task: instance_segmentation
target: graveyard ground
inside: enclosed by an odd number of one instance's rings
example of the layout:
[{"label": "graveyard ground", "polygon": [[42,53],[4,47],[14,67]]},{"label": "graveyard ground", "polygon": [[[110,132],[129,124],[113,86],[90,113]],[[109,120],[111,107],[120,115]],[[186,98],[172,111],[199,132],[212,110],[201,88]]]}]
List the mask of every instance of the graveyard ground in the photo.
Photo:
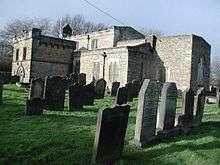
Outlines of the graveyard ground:
[{"label": "graveyard ground", "polygon": [[[14,85],[4,85],[3,99],[4,103],[0,107],[0,164],[46,164],[50,161],[50,164],[90,164],[92,153],[93,143],[95,135],[96,123],[96,112],[102,107],[113,105],[115,101],[115,97],[107,97],[103,100],[96,100],[95,106],[88,106],[81,112],[67,112],[67,102],[65,111],[59,112],[45,111],[43,116],[25,116],[25,101],[28,93],[23,89],[19,88]],[[137,102],[136,98],[131,104],[131,110],[129,118],[129,123],[126,136],[122,164],[135,164],[139,165],[146,164],[165,164],[169,165],[184,164],[195,164],[204,165],[208,164],[212,165],[216,164],[220,164],[220,114],[215,114],[215,112],[220,112],[220,109],[217,109],[215,104],[206,105],[205,109],[205,113],[202,126],[193,129],[189,135],[180,136],[176,138],[172,139],[142,150],[137,149],[128,145],[128,141],[134,137],[135,117]],[[177,107],[179,112],[182,104],[179,101]]]}]

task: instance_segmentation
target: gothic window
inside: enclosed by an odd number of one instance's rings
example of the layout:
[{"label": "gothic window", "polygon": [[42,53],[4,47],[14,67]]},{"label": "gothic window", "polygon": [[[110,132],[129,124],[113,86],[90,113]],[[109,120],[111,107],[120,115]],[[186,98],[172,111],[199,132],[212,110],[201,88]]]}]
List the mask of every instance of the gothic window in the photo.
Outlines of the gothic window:
[{"label": "gothic window", "polygon": [[25,46],[23,49],[23,60],[27,60],[26,59],[27,48]]},{"label": "gothic window", "polygon": [[109,80],[110,82],[114,82],[118,80],[118,75],[119,77],[118,72],[118,66],[116,62],[113,63],[112,61],[109,66]]},{"label": "gothic window", "polygon": [[159,80],[162,84],[163,83],[166,81],[166,77],[164,69],[161,68],[159,71]]},{"label": "gothic window", "polygon": [[19,49],[16,49],[16,61],[18,61],[19,57]]},{"label": "gothic window", "polygon": [[204,75],[204,59],[202,58],[200,58],[198,65],[197,79],[198,82],[201,86],[203,81]]},{"label": "gothic window", "polygon": [[93,39],[91,42],[91,49],[97,49],[98,47],[98,40],[97,39]]},{"label": "gothic window", "polygon": [[98,62],[94,62],[93,65],[93,77],[95,80],[99,79],[100,67],[100,63]]}]

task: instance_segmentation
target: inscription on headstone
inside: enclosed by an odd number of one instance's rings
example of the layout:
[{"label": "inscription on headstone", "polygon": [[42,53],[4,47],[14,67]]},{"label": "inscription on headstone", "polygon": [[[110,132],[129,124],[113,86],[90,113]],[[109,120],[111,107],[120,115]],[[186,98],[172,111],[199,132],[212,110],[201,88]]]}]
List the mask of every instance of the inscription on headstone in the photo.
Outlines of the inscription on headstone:
[{"label": "inscription on headstone", "polygon": [[173,82],[165,82],[162,89],[161,100],[160,105],[158,109],[157,116],[157,130],[161,131],[164,130],[168,130],[173,128],[175,123],[176,106],[177,100],[177,88],[175,83]]},{"label": "inscription on headstone", "polygon": [[197,94],[194,98],[194,123],[196,126],[200,125],[202,123],[202,119],[204,110],[205,98],[205,92],[204,88],[200,88],[199,90],[198,88]]},{"label": "inscription on headstone", "polygon": [[125,87],[122,87],[118,88],[117,92],[116,103],[119,105],[126,104],[127,102],[127,94],[128,96],[127,92],[127,88]]},{"label": "inscription on headstone", "polygon": [[55,110],[62,110],[64,109],[65,91],[65,86],[64,82],[62,78],[58,76],[54,76],[50,77],[46,77],[45,79],[44,94],[45,109]]},{"label": "inscription on headstone", "polygon": [[96,133],[95,139],[94,142],[94,147],[92,160],[92,164],[112,164],[114,163],[121,158],[124,144],[124,140],[126,132],[130,107],[131,106],[125,105],[123,106],[116,106],[112,108],[107,108],[98,112],[97,120]]},{"label": "inscription on headstone", "polygon": [[29,99],[31,100],[35,98],[41,98],[41,99],[43,98],[44,90],[44,81],[40,78],[36,78],[38,79],[32,79],[31,81],[30,90]]},{"label": "inscription on headstone", "polygon": [[120,86],[120,82],[113,82],[112,85],[111,92],[111,96],[116,96],[117,95],[117,91]]},{"label": "inscription on headstone", "polygon": [[94,84],[95,98],[98,99],[103,99],[104,97],[106,86],[106,81],[103,79],[100,79],[96,80]]},{"label": "inscription on headstone", "polygon": [[156,126],[156,122],[157,112],[159,97],[158,84],[157,82],[153,80],[145,79],[139,93],[138,100],[138,106],[136,118],[135,135],[133,140],[129,142],[132,145],[134,145],[138,147],[145,147],[155,138]]},{"label": "inscription on headstone", "polygon": [[190,89],[185,90],[183,93],[182,109],[182,112],[184,116],[189,120],[187,121],[191,121],[193,120],[193,116],[194,102],[194,94],[193,90],[189,88]]},{"label": "inscription on headstone", "polygon": [[69,89],[69,110],[72,111],[77,111],[82,109],[83,108],[84,100],[84,88],[83,86],[78,84],[79,83],[75,83],[75,84],[70,86]]}]

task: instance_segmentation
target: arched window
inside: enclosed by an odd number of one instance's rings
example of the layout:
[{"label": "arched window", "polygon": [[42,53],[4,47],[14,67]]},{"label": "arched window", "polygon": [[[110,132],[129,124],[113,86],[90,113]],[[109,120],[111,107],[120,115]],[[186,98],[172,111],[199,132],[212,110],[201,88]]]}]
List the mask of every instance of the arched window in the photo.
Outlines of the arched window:
[{"label": "arched window", "polygon": [[98,62],[94,62],[93,65],[93,72],[92,70],[93,74],[93,77],[95,80],[99,79],[100,67],[100,63]]},{"label": "arched window", "polygon": [[25,46],[23,49],[23,60],[26,60],[27,48]]},{"label": "arched window", "polygon": [[118,73],[118,69],[119,71],[117,63],[116,62],[112,63],[112,61],[109,66],[109,81],[112,82],[118,81],[119,72]]}]

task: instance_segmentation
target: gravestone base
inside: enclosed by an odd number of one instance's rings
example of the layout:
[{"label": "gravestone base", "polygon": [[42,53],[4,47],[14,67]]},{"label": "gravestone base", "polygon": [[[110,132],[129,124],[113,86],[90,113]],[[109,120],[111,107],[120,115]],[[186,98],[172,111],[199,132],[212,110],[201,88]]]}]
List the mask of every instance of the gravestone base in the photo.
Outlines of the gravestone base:
[{"label": "gravestone base", "polygon": [[201,125],[202,123],[202,121],[198,119],[194,118],[193,123],[192,127],[193,125],[193,127],[197,127]]},{"label": "gravestone base", "polygon": [[26,115],[42,115],[43,113],[44,106],[43,105],[43,100],[42,100],[38,98],[31,100],[27,100],[26,105]]},{"label": "gravestone base", "polygon": [[159,139],[155,136],[150,139],[148,139],[141,141],[134,139],[129,141],[129,145],[136,146],[134,147],[141,148],[145,148],[150,146],[159,142]]},{"label": "gravestone base", "polygon": [[173,128],[168,130],[159,131],[157,132],[157,136],[160,140],[167,139],[178,136],[181,132],[181,129],[176,127],[177,128]]}]

